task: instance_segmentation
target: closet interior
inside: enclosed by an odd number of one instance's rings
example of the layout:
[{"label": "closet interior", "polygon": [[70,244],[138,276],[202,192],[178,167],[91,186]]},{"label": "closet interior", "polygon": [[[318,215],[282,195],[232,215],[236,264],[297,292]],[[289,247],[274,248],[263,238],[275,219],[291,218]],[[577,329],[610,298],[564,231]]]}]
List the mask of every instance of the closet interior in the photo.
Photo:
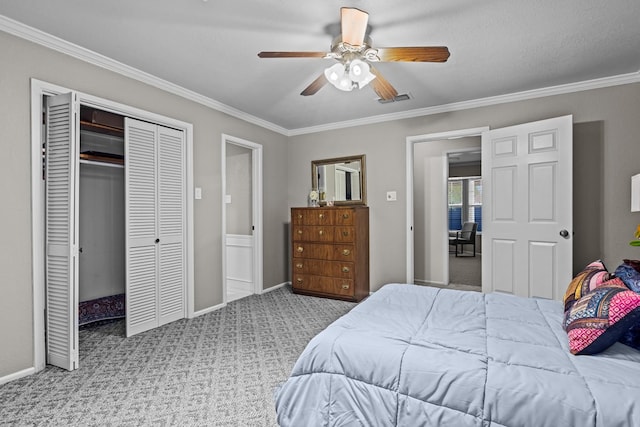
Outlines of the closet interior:
[{"label": "closet interior", "polygon": [[80,106],[79,191],[79,295],[78,322],[79,326],[91,324],[100,321],[125,317],[126,254],[125,245],[125,196],[124,153],[124,116],[86,106]]}]

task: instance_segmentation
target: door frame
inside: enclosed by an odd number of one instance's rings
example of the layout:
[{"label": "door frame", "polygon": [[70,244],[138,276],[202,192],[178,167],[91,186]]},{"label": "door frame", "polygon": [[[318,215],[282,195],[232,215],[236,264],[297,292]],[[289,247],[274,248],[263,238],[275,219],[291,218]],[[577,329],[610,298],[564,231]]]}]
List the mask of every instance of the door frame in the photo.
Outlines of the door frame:
[{"label": "door frame", "polygon": [[[414,283],[414,187],[413,183],[414,177],[414,144],[428,142],[440,141],[449,139],[453,140],[466,137],[475,136],[479,136],[485,131],[490,130],[489,126],[472,128],[427,134],[406,137],[406,283]],[[446,235],[443,231],[442,238],[442,253],[448,252],[448,240]],[[448,282],[448,258],[443,256],[443,271]],[[443,230],[445,229],[446,224],[443,224]]]},{"label": "door frame", "polygon": [[31,78],[31,167],[32,243],[33,307],[33,353],[34,367],[36,372],[46,367],[45,318],[46,299],[45,294],[45,224],[44,183],[42,179],[42,154],[43,132],[42,113],[44,96],[52,96],[74,91],[77,95],[80,104],[173,128],[184,131],[186,147],[185,169],[186,173],[186,240],[185,244],[186,258],[186,287],[187,293],[186,318],[194,318],[194,240],[193,217],[193,124],[171,118],[61,86]]},{"label": "door frame", "polygon": [[222,186],[221,190],[222,224],[221,232],[222,238],[222,272],[223,296],[223,306],[227,304],[226,261],[226,177],[226,145],[231,144],[251,150],[252,156],[252,189],[253,255],[253,294],[263,294],[263,146],[260,144],[230,135],[226,134],[221,134],[221,180]]}]

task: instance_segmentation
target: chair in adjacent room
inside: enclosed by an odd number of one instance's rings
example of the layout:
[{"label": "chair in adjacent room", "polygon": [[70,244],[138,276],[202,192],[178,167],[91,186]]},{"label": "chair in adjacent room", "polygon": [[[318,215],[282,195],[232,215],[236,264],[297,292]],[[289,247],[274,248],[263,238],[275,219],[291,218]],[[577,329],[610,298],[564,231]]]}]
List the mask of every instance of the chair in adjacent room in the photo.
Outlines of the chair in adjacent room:
[{"label": "chair in adjacent room", "polygon": [[[478,224],[473,222],[465,222],[463,225],[461,230],[457,232],[455,236],[449,236],[449,246],[453,245],[455,248],[455,256],[463,254],[464,250],[464,245],[473,245],[473,256],[476,257],[476,236],[477,228]],[[460,247],[460,252],[458,252],[458,247]]]}]

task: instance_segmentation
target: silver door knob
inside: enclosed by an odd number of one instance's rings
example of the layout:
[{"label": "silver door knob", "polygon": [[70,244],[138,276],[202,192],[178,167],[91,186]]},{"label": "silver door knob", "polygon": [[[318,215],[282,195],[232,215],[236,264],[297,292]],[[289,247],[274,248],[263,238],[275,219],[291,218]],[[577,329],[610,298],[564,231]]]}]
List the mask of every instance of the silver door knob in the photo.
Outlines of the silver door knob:
[{"label": "silver door knob", "polygon": [[559,235],[566,239],[569,237],[569,233],[566,229],[562,229],[564,230],[561,230],[559,234],[561,234]]}]

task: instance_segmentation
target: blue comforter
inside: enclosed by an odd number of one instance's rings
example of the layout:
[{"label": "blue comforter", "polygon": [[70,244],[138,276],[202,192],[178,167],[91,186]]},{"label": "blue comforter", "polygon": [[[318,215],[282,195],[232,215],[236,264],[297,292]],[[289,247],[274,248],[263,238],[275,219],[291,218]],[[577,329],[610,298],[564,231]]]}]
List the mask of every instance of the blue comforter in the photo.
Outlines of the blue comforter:
[{"label": "blue comforter", "polygon": [[332,426],[597,426],[640,426],[640,352],[617,343],[606,352],[593,356],[574,356],[569,353],[566,335],[562,328],[562,304],[557,301],[523,298],[499,294],[484,294],[391,283],[385,286],[315,337],[300,356],[289,379],[276,391],[276,407],[279,424],[283,427]]}]

